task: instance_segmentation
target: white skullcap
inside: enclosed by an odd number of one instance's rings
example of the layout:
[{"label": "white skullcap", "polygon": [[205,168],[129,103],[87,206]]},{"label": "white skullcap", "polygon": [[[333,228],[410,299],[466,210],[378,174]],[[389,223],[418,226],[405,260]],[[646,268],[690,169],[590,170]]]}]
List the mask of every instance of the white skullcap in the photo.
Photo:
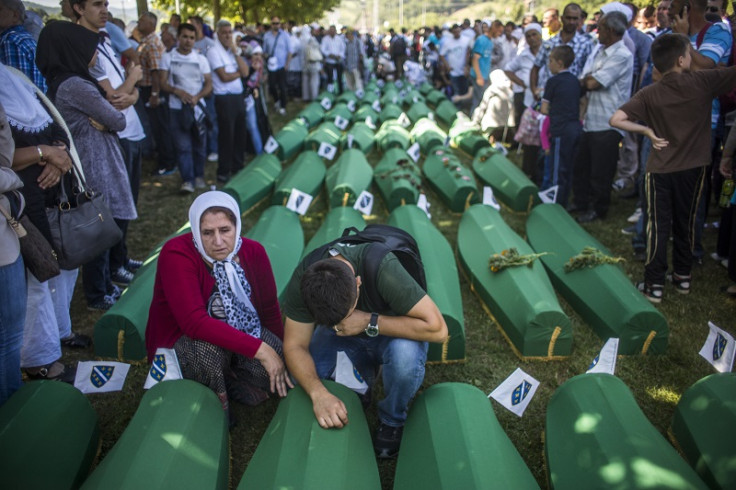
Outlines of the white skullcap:
[{"label": "white skullcap", "polygon": [[542,27],[540,24],[536,23],[529,23],[524,29],[524,33],[526,33],[530,31],[535,31],[539,33],[540,34],[542,34]]},{"label": "white skullcap", "polygon": [[629,23],[631,22],[633,15],[632,10],[627,6],[619,2],[610,2],[610,3],[603,5],[600,9],[604,15],[613,12],[618,12],[623,13]]}]

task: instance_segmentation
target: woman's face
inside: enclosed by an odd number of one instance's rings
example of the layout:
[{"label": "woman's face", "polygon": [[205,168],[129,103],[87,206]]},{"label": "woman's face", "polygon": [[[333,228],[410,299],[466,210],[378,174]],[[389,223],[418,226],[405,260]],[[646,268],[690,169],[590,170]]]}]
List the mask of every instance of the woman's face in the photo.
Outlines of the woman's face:
[{"label": "woman's face", "polygon": [[236,227],[224,212],[205,212],[201,219],[200,229],[202,245],[206,254],[211,258],[218,261],[224,260],[234,249],[236,234]]}]

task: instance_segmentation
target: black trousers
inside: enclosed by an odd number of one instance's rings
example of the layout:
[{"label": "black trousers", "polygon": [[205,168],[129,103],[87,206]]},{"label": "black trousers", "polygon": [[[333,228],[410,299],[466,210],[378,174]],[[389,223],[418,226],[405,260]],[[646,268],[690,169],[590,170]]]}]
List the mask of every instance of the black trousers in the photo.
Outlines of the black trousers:
[{"label": "black trousers", "polygon": [[168,105],[165,97],[160,97],[160,103],[156,108],[148,106],[152,91],[150,87],[140,87],[140,96],[146,106],[146,111],[155,143],[158,155],[158,168],[170,170],[176,167],[175,153],[172,138],[168,128],[169,120],[168,109]]},{"label": "black trousers", "polygon": [[269,91],[274,102],[278,102],[281,108],[285,108],[288,100],[287,85],[287,74],[285,68],[274,71],[269,71],[268,78]]},{"label": "black trousers", "polygon": [[[343,84],[342,80],[343,76],[343,67],[342,63],[324,63],[324,70],[326,74],[328,84],[337,82],[338,91],[339,95],[343,93]],[[337,80],[334,80],[336,76]]]},{"label": "black trousers", "polygon": [[621,134],[614,130],[608,130],[597,132],[583,132],[578,144],[578,152],[575,161],[572,187],[574,195],[574,202],[579,209],[587,209],[591,208],[602,218],[606,217],[610,203],[610,196],[613,180],[617,169],[618,151],[619,144],[622,138]]},{"label": "black trousers", "polygon": [[218,162],[217,177],[226,180],[243,168],[244,163],[245,143],[248,137],[245,122],[245,106],[243,94],[236,94],[216,95],[215,100],[218,128]]},{"label": "black trousers", "polygon": [[647,248],[647,260],[645,264],[645,282],[652,284],[664,284],[667,267],[667,249],[671,234],[673,238],[673,249],[672,260],[674,273],[683,276],[690,275],[692,269],[696,214],[699,202],[703,195],[706,166],[669,173],[647,173],[645,177],[645,190],[647,202],[647,221],[646,226]]}]

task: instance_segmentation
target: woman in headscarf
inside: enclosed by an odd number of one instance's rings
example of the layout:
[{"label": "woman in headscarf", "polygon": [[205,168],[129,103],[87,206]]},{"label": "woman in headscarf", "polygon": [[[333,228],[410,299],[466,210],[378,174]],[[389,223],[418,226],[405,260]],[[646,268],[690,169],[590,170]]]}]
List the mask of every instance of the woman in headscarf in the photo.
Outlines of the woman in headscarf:
[{"label": "woman in headscarf", "polygon": [[209,191],[196,198],[189,210],[189,218],[192,232],[171,239],[162,248],[158,261],[153,295],[146,332],[146,344],[149,361],[153,360],[157,348],[174,348],[184,377],[209,386],[216,393],[229,416],[229,398],[254,407],[268,397],[265,389],[284,397],[288,387],[293,387],[285,368],[282,349],[283,327],[271,265],[262,244],[241,237],[240,209],[232,197],[220,191]]},{"label": "woman in headscarf", "polygon": [[[79,25],[67,22],[50,22],[41,33],[38,43],[36,61],[49,86],[48,94],[67,123],[79,154],[87,185],[103,195],[112,214],[122,231],[128,221],[137,218],[127,172],[116,132],[124,129],[126,124],[125,116],[108,102],[103,90],[88,71],[96,64],[98,35]],[[89,310],[108,310],[115,301],[115,289],[112,284],[109,268],[109,249],[82,267],[82,272],[84,290]]]},{"label": "woman in headscarf", "polygon": [[265,102],[261,96],[264,92],[261,90],[263,82],[263,51],[261,47],[255,43],[244,50],[249,67],[249,72],[248,77],[244,79],[245,85],[246,126],[251,138],[253,152],[257,155],[263,153],[263,143],[271,134],[271,128],[265,110]]},{"label": "woman in headscarf", "polygon": [[[36,95],[36,89],[30,80],[0,63],[0,103],[4,107],[15,147],[12,157],[12,169],[24,183],[19,190],[25,202],[24,213],[48,241],[52,243],[51,233],[46,215],[46,207],[54,206],[58,196],[61,176],[71,168],[71,161],[66,149],[69,143],[65,133],[53,120]],[[60,275],[40,283],[32,274],[27,274],[25,318],[23,329],[20,365],[31,379],[59,380],[72,383],[75,375],[74,369],[64,365],[60,360],[62,354],[61,346],[80,348],[88,347],[90,343],[89,337],[72,332],[69,310],[78,270],[62,271]]]}]

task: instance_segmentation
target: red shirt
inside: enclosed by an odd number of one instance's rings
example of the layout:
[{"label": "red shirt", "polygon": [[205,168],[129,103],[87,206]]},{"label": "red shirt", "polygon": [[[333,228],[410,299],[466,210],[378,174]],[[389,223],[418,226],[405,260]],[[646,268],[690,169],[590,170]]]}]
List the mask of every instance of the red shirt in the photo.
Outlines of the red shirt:
[{"label": "red shirt", "polygon": [[[146,331],[146,345],[149,361],[153,359],[156,349],[160,347],[171,348],[183,334],[195,340],[202,340],[253,359],[261,344],[261,340],[232,327],[225,322],[208,316],[207,305],[216,283],[210,268],[194,246],[191,232],[169,240],[162,249],[158,259],[154,290]],[[244,238],[238,254],[240,264],[251,287],[251,299],[262,325],[283,340],[283,327],[273,274],[268,257],[262,245],[255,241]]]}]

